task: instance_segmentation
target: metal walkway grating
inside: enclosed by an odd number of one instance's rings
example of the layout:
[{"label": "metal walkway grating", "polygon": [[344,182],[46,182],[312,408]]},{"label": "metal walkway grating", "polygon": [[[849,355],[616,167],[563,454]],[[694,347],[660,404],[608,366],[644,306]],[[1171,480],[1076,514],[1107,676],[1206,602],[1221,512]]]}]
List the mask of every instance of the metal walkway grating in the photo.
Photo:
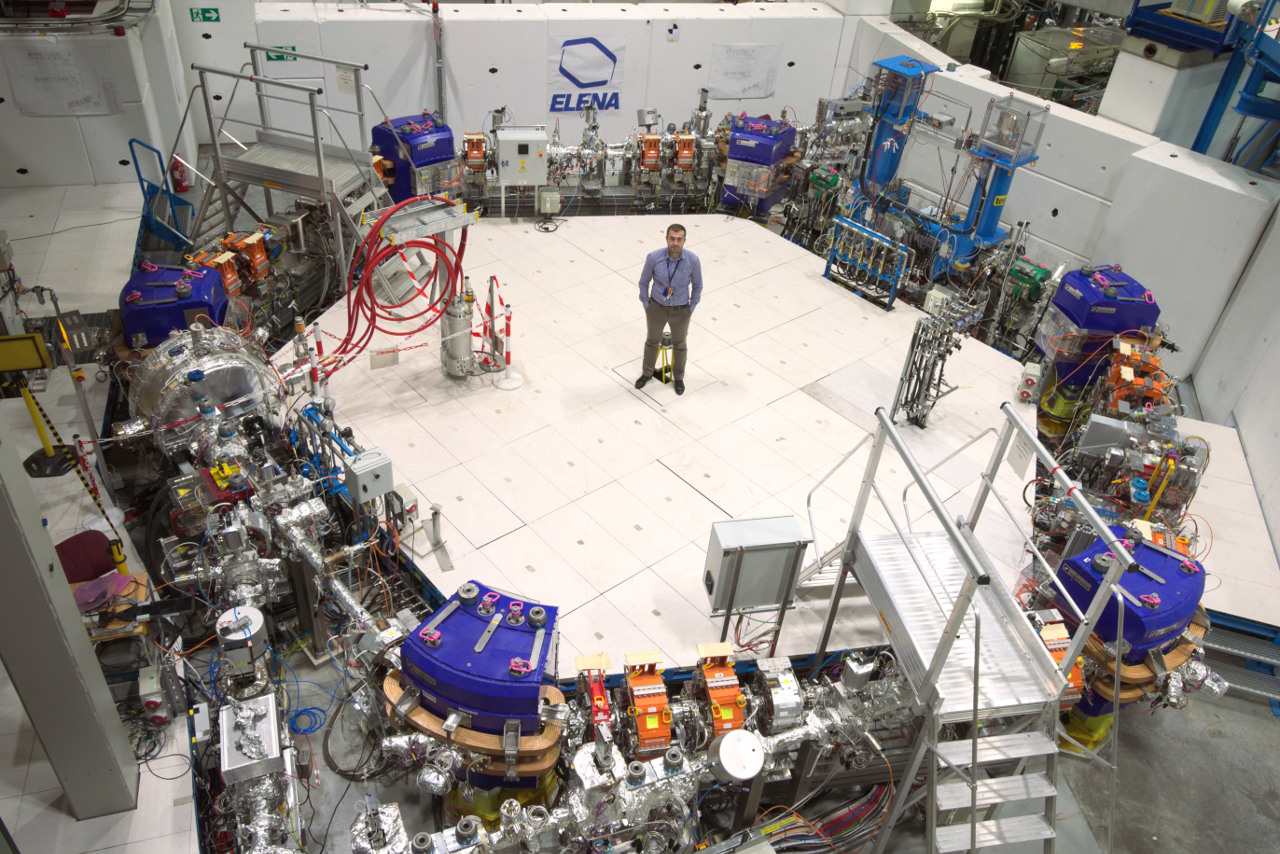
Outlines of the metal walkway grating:
[{"label": "metal walkway grating", "polygon": [[[973,710],[974,612],[981,616],[981,641],[979,651],[979,714],[1032,712],[1056,701],[1064,681],[1029,622],[1021,617],[1011,595],[992,572],[992,584],[979,586],[959,635],[940,674],[938,687],[943,699],[939,714],[944,722],[968,719]],[[925,676],[966,573],[946,535],[940,531],[907,535],[905,541],[894,535],[858,538],[854,572],[888,629],[893,647],[918,696],[925,695]]]}]

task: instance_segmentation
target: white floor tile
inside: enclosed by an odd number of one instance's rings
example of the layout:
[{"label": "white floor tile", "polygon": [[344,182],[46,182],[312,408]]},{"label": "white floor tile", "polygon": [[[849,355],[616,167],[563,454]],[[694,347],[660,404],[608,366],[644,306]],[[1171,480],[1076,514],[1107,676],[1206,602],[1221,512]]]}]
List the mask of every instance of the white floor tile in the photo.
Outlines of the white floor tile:
[{"label": "white floor tile", "polygon": [[33,729],[11,680],[6,677],[0,680],[0,736],[7,736],[29,731]]},{"label": "white floor tile", "polygon": [[574,570],[559,553],[540,537],[534,528],[527,526],[485,545],[481,550],[503,573],[514,592],[526,597],[529,601],[559,607],[562,616],[590,601],[598,594],[592,582]]},{"label": "white floor tile", "polygon": [[3,821],[6,828],[16,827],[20,812],[20,808],[22,797],[16,797],[0,798],[0,821]]},{"label": "white floor tile", "polygon": [[434,405],[426,403],[409,409],[408,413],[439,443],[458,461],[465,463],[479,456],[499,450],[503,447],[503,442],[486,424],[483,419],[476,416],[456,399]]},{"label": "white floor tile", "polygon": [[189,845],[196,845],[196,834],[190,831],[167,836],[131,842],[123,845],[92,849],[92,854],[175,854],[186,851]]},{"label": "white floor tile", "polygon": [[60,789],[24,796],[14,837],[24,854],[64,854],[140,844],[146,841],[190,832],[192,816],[189,806],[175,805],[175,801],[186,801],[190,795],[190,782],[186,777],[166,782],[144,772],[139,779],[138,809],[113,815],[77,821],[71,820],[69,803]]},{"label": "white floor tile", "polygon": [[735,518],[767,497],[768,493],[739,470],[699,441],[660,458],[661,462],[683,479],[707,499],[724,510],[730,518]]},{"label": "white floor tile", "polygon": [[806,472],[789,462],[769,445],[759,440],[737,423],[733,423],[713,432],[700,440],[702,445],[710,449],[727,462],[742,470],[747,477],[769,493],[778,493],[806,477]]},{"label": "white floor tile", "polygon": [[38,737],[33,744],[31,758],[26,780],[24,786],[24,795],[32,794],[62,788],[61,783],[50,762]]},{"label": "white floor tile", "polygon": [[653,457],[604,417],[593,410],[557,422],[553,427],[570,445],[581,450],[602,469],[614,478],[621,477],[650,461]]},{"label": "white floor tile", "polygon": [[616,481],[643,505],[650,509],[686,538],[704,536],[710,529],[711,524],[725,518],[725,512],[709,500],[685,479],[660,461],[654,461]]},{"label": "white floor tile", "polygon": [[603,652],[608,653],[615,668],[621,666],[627,653],[658,648],[650,637],[605,598],[601,597],[566,615],[561,616],[559,623],[562,636],[583,654],[588,655]]},{"label": "white floor tile", "polygon": [[652,570],[646,570],[609,591],[605,598],[641,630],[649,640],[666,654],[665,665],[669,667],[690,666],[697,663],[697,644],[718,641],[720,627],[711,621],[706,609],[697,608]]},{"label": "white floor tile", "polygon": [[21,797],[23,794],[35,737],[34,731],[28,730],[0,736],[0,798]]},{"label": "white floor tile", "polygon": [[530,526],[542,542],[548,544],[565,563],[587,580],[594,591],[603,592],[640,572],[645,566],[644,561],[630,550],[589,513],[586,508],[594,503],[589,496],[572,505],[560,509],[536,521]]},{"label": "white floor tile", "polygon": [[562,493],[512,448],[504,447],[475,457],[467,467],[502,503],[525,523],[529,523],[569,503],[571,499]]},{"label": "white floor tile", "polygon": [[617,541],[621,543],[646,566],[664,558],[681,547],[686,537],[668,523],[644,502],[625,489],[621,483],[613,482],[576,503]]},{"label": "white floor tile", "polygon": [[[373,372],[364,354],[333,379],[339,421],[386,449],[424,503],[440,503],[454,571],[438,574],[434,555],[420,560],[448,593],[468,578],[562,608],[560,673],[571,676],[575,654],[609,651],[617,667],[627,651],[658,647],[670,666],[692,663],[697,643],[719,638],[701,578],[711,522],[742,515],[794,514],[807,532],[806,495],[822,474],[875,427],[875,407],[889,407],[918,310],[905,306],[886,313],[821,278],[822,260],[732,217],[688,216],[689,248],[702,258],[707,289],[691,330],[689,389],[683,397],[658,384],[634,391],[644,332],[636,282],[644,253],[661,245],[667,218],[572,218],[551,235],[535,231],[530,223],[482,222],[470,230],[467,260],[473,288],[482,295],[495,274],[513,311],[514,363],[528,380],[518,392],[500,392],[487,377],[452,381],[441,374],[436,329],[406,341],[379,334],[372,348],[403,348],[398,366]],[[56,286],[67,307],[97,310],[113,305],[129,265],[136,228],[136,188],[0,193],[0,227],[9,231],[28,283]],[[190,851],[190,820],[171,808],[78,824],[69,818],[56,789],[20,796],[53,782],[15,697],[0,682],[0,818],[18,831],[24,851]],[[1242,577],[1254,567],[1280,578],[1265,532],[1236,432],[1209,424],[1204,430],[1215,451],[1195,509],[1216,526],[1206,604],[1272,622],[1280,606],[1280,586]],[[968,341],[948,365],[947,377],[963,388],[937,404],[927,430],[902,430],[922,465],[930,466],[984,427],[1001,422],[995,405],[1010,396],[1020,368],[1004,355]],[[867,455],[865,446],[813,498],[819,547],[830,548],[845,535]],[[783,623],[781,653],[811,652],[823,628],[829,591],[805,593]],[[938,470],[934,485],[949,508],[964,509],[991,447],[989,439]],[[829,646],[885,642],[878,618],[851,585]],[[1019,531],[990,503],[978,532],[993,562],[1014,572],[1022,559]],[[879,482],[894,514],[920,520],[926,504],[913,486],[904,512],[900,496],[911,480],[893,451],[886,451]],[[50,520],[57,537],[78,531],[86,508],[77,485],[66,477],[43,490],[51,504],[67,505]],[[41,396],[66,437],[81,431],[69,382],[56,372],[50,391]],[[0,408],[16,444],[33,450],[35,438],[21,405]],[[873,497],[863,529],[885,533],[890,519]],[[145,774],[149,804],[179,799]],[[346,333],[341,305],[322,321],[331,334]],[[1022,484],[1002,468],[999,481],[1016,489]],[[52,237],[36,236],[69,226],[86,226]]]},{"label": "white floor tile", "polygon": [[522,523],[481,481],[460,465],[439,474],[413,484],[419,496],[431,503],[440,504],[446,524],[457,528],[475,547],[480,547],[520,527]]}]

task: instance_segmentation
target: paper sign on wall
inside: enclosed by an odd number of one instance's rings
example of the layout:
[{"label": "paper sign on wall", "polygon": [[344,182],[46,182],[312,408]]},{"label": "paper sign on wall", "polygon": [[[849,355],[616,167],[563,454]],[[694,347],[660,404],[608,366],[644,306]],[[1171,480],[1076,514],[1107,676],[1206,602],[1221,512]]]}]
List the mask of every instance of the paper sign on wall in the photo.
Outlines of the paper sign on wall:
[{"label": "paper sign on wall", "polygon": [[17,105],[22,115],[37,117],[110,115],[120,111],[115,83],[103,77],[93,65],[93,57],[86,51],[77,51],[67,42],[54,37],[6,39],[2,48],[4,64]]},{"label": "paper sign on wall", "polygon": [[716,99],[747,99],[772,97],[775,93],[778,70],[781,64],[781,44],[745,44],[729,45],[715,44],[713,48],[713,58],[709,75],[710,97]]}]

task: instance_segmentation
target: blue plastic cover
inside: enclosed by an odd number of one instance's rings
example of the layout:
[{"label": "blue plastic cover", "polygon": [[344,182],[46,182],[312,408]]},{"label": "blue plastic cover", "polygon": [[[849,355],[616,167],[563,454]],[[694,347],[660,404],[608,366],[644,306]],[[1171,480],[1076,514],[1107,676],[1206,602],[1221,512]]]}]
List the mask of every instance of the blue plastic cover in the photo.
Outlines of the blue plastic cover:
[{"label": "blue plastic cover", "polygon": [[[1164,585],[1141,572],[1123,572],[1118,585],[1135,598],[1156,597],[1158,605],[1137,607],[1124,596],[1124,637],[1131,648],[1124,660],[1132,663],[1141,662],[1149,650],[1163,646],[1175,639],[1190,622],[1204,593],[1205,577],[1202,565],[1193,560],[1175,558],[1152,547],[1144,541],[1131,550],[1138,564],[1165,580]],[[1082,611],[1086,610],[1105,574],[1094,567],[1096,556],[1110,551],[1104,541],[1099,537],[1087,548],[1075,555],[1064,559],[1058,570],[1058,576],[1069,595]],[[1096,625],[1096,632],[1106,642],[1113,642],[1117,637],[1118,608],[1113,594]],[[1122,540],[1126,535],[1124,527],[1112,526],[1111,531]],[[1183,570],[1184,561],[1195,567],[1194,573]]]},{"label": "blue plastic cover", "polygon": [[[535,734],[540,728],[539,706],[544,675],[554,678],[554,658],[557,608],[545,606],[546,622],[541,628],[544,634],[537,660],[531,659],[538,629],[530,624],[527,614],[538,604],[509,597],[473,581],[480,590],[479,598],[471,605],[463,604],[456,591],[442,607],[450,612],[430,629],[434,616],[427,618],[402,645],[403,674],[421,691],[421,706],[443,719],[455,710],[471,718],[470,729],[501,734],[506,720],[519,720],[522,735]],[[526,618],[518,625],[512,625],[508,619],[515,601]],[[513,673],[512,662],[515,658],[528,663],[528,672]],[[481,638],[492,623],[497,627],[482,645]],[[433,630],[440,633],[435,647],[427,642]],[[484,613],[486,597],[493,611]]]},{"label": "blue plastic cover", "polygon": [[[1112,334],[1154,326],[1159,319],[1160,311],[1158,304],[1145,287],[1123,272],[1109,269],[1090,276],[1079,270],[1072,271],[1064,275],[1052,301],[1073,323],[1086,332]],[[1115,296],[1108,296],[1105,290],[1115,288]]]},{"label": "blue plastic cover", "polygon": [[756,164],[773,165],[785,159],[790,153],[795,141],[795,128],[785,123],[762,118],[737,118],[734,122],[731,132],[728,157]]},{"label": "blue plastic cover", "polygon": [[[199,318],[208,326],[208,319],[220,325],[225,317],[228,303],[221,275],[215,268],[199,267],[194,270],[173,266],[159,266],[152,270],[139,269],[130,278],[119,297],[119,304],[126,340],[129,346],[136,347],[135,335],[145,336],[142,347],[153,347],[164,341],[173,329],[184,330]],[[191,295],[183,300],[177,297],[177,285],[184,282],[191,287]]]},{"label": "blue plastic cover", "polygon": [[[392,119],[374,127],[372,133],[372,140],[381,155],[388,159],[405,162],[404,155],[407,149],[408,161],[415,169],[450,160],[454,157],[453,135],[449,126],[437,123],[431,115],[423,114]],[[404,149],[399,145],[404,142]]]}]

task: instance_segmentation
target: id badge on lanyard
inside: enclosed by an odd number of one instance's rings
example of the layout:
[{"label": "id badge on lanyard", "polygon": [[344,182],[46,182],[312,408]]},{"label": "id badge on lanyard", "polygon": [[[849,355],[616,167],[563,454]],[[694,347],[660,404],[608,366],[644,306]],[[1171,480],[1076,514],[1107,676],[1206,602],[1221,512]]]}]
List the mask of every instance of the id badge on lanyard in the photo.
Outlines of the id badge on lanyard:
[{"label": "id badge on lanyard", "polygon": [[678,269],[680,259],[676,259],[674,267],[670,259],[667,260],[668,278],[668,282],[664,291],[664,298],[670,300],[674,292],[673,279],[674,270]]}]

